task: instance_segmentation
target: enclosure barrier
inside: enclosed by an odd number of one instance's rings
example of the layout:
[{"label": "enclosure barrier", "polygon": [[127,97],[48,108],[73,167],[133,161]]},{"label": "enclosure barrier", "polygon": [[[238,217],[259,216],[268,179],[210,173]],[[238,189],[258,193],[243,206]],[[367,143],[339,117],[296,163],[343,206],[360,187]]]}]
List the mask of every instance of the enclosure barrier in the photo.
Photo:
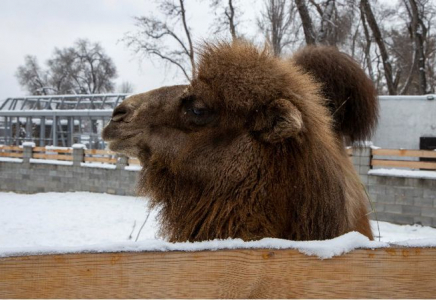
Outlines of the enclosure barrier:
[{"label": "enclosure barrier", "polygon": [[436,294],[436,248],[407,248],[394,247],[374,250],[363,249],[330,259],[321,260],[316,257],[303,255],[296,250],[247,249],[191,252],[145,252],[64,254],[0,258],[0,293],[3,298],[434,298]]},{"label": "enclosure barrier", "polygon": [[57,161],[71,161],[73,164],[80,165],[80,163],[96,163],[113,165],[117,165],[120,159],[125,161],[124,165],[139,165],[139,160],[135,158],[127,158],[114,152],[106,150],[89,149],[60,147],[36,147],[28,145],[22,146],[0,146],[0,157],[20,158],[27,162],[31,162],[31,159]]},{"label": "enclosure barrier", "polygon": [[[387,149],[372,149],[372,155],[371,166],[397,168],[421,169],[430,170],[436,170],[436,151],[427,150],[423,150]],[[429,160],[434,159],[431,161],[421,161],[413,160],[413,158],[427,159]],[[402,158],[400,159],[396,159],[388,158],[393,156]],[[374,158],[374,156],[380,157],[382,158]]]},{"label": "enclosure barrier", "polygon": [[[0,157],[6,157],[23,158],[24,149],[27,148],[30,156],[27,158],[67,161],[74,161],[75,156],[78,161],[75,163],[90,162],[115,165],[120,156],[113,152],[106,150],[99,150],[93,149],[87,150],[77,149],[62,147],[32,147],[28,145],[22,146],[0,146]],[[436,151],[426,150],[387,149],[371,149],[370,156],[370,168],[377,167],[402,168],[415,169],[436,170]],[[135,158],[128,158],[127,165],[140,165],[139,160]],[[346,151],[350,159],[353,155],[353,149],[349,147]],[[398,159],[391,157],[400,157]],[[417,161],[417,158],[422,159]],[[76,155],[73,154],[77,151]]]}]

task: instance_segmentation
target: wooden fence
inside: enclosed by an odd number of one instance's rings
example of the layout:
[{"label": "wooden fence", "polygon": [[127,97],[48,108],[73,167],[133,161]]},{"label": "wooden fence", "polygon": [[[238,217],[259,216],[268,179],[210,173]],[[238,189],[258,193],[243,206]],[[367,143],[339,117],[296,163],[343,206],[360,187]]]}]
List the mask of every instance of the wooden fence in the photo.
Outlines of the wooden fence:
[{"label": "wooden fence", "polygon": [[321,260],[316,257],[305,256],[296,250],[247,249],[191,252],[145,252],[64,254],[0,258],[0,294],[2,298],[436,298],[436,248],[402,248],[394,247],[383,249],[362,249],[331,259]]},{"label": "wooden fence", "polygon": [[72,161],[73,159],[72,152],[73,154],[73,149],[71,148],[54,148],[38,147],[34,147],[32,153],[32,158],[38,159],[57,160],[68,161]]},{"label": "wooden fence", "polygon": [[[383,149],[371,149],[371,167],[405,168],[414,169],[436,170],[436,151],[426,150]],[[69,161],[73,160],[73,148],[36,147],[32,147],[32,158],[39,159]],[[116,153],[106,150],[84,150],[84,162],[100,163],[107,164],[116,164],[117,160]],[[0,146],[0,157],[23,158],[23,147],[19,146]],[[138,159],[134,158],[128,158],[128,165],[139,165]],[[347,153],[351,158],[353,154],[353,149],[348,148]],[[428,161],[417,160],[417,158],[424,159],[434,160]]]},{"label": "wooden fence", "polygon": [[[68,161],[73,161],[73,148],[49,147],[32,147],[32,153],[30,158],[35,159],[49,160]],[[116,164],[117,160],[117,154],[114,152],[106,150],[100,150],[93,149],[89,150],[84,150],[83,162],[88,163]],[[20,146],[0,146],[0,157],[23,158],[24,147]],[[128,158],[128,165],[140,165],[139,160],[135,158]]]},{"label": "wooden fence", "polygon": [[20,158],[24,157],[23,156],[23,147],[19,146],[0,146],[0,157]]},{"label": "wooden fence", "polygon": [[[419,169],[432,170],[436,170],[436,151],[426,150],[410,150],[398,149],[400,150],[392,149],[373,149],[372,152],[371,167],[379,167],[400,168]],[[433,161],[422,161],[416,160],[416,158],[425,159],[433,159]]]}]

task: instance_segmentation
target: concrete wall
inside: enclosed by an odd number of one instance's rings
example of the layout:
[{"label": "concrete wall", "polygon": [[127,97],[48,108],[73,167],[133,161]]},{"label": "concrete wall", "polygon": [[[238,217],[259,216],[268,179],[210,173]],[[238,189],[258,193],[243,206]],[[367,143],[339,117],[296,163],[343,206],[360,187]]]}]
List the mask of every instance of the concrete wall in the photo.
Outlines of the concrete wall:
[{"label": "concrete wall", "polygon": [[[374,203],[377,216],[379,220],[402,224],[412,224],[416,223],[428,226],[436,227],[436,180],[428,179],[380,176],[374,176],[370,175],[368,189]],[[375,219],[374,215],[371,219]]]},{"label": "concrete wall", "polygon": [[423,225],[436,227],[436,179],[430,179],[418,178],[418,173],[416,178],[410,178],[398,176],[378,175],[367,174],[370,169],[371,149],[366,148],[359,150],[353,149],[353,163],[362,180],[366,187],[375,209],[375,213],[370,213],[370,218],[374,220],[385,221],[401,224],[413,224],[418,223]]},{"label": "concrete wall", "polygon": [[[384,148],[390,148],[419,149],[419,138],[422,136],[436,136],[436,95],[430,96],[399,96],[379,97],[380,101],[380,115],[378,127],[372,139],[374,145]],[[428,100],[429,97],[433,97],[435,100]]]},{"label": "concrete wall", "polygon": [[90,167],[66,165],[9,162],[0,161],[0,190],[22,193],[56,192],[83,191],[114,194],[121,195],[135,195],[136,178],[139,172],[119,169],[110,169]]}]

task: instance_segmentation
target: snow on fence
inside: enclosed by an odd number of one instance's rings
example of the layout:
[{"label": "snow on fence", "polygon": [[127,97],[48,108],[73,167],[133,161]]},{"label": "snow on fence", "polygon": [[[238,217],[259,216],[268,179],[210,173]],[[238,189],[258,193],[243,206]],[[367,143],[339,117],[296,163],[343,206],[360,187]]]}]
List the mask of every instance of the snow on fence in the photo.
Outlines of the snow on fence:
[{"label": "snow on fence", "polygon": [[395,247],[376,249],[359,249],[344,255],[322,260],[313,256],[306,256],[297,250],[287,249],[243,249],[187,252],[179,251],[153,252],[93,253],[43,255],[0,258],[0,289],[2,298],[434,298],[436,294],[436,286],[433,281],[436,276],[436,248],[407,248]]}]

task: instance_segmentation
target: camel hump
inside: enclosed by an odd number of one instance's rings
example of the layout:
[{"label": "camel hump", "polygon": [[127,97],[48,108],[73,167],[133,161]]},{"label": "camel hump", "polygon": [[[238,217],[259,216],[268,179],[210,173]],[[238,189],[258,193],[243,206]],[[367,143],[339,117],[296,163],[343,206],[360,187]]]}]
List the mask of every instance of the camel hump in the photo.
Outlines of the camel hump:
[{"label": "camel hump", "polygon": [[346,138],[351,142],[369,140],[377,124],[379,107],[376,90],[373,83],[356,61],[348,55],[331,46],[307,46],[293,55],[292,60],[306,72],[307,72],[317,81],[322,84],[322,91],[323,95],[326,100],[326,105],[329,109],[333,117],[335,131],[340,135]]}]

